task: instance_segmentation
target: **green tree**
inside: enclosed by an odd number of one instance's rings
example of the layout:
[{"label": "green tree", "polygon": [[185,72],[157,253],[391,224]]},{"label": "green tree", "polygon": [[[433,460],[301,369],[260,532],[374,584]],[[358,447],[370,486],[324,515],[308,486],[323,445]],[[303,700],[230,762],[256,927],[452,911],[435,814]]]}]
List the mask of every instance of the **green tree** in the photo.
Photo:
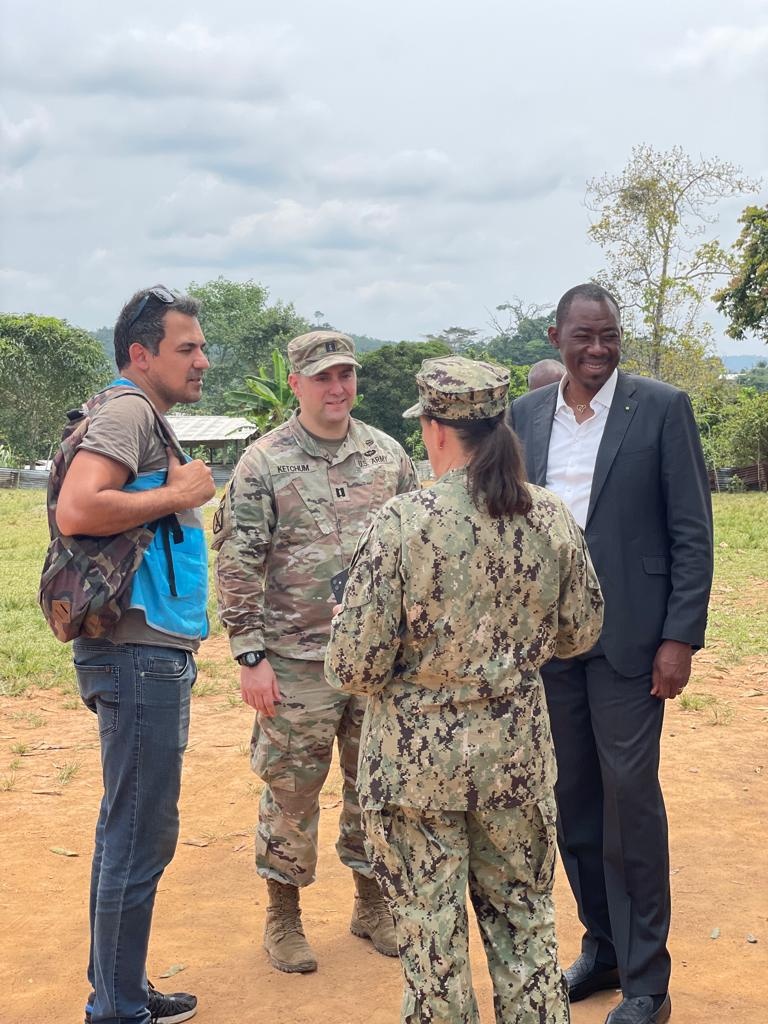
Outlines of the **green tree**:
[{"label": "green tree", "polygon": [[[693,402],[707,464],[714,469],[743,466],[764,462],[768,457],[768,394],[759,392],[751,388],[741,388],[731,382],[723,382],[720,388],[713,392],[706,401]],[[763,475],[762,486],[767,484]]]},{"label": "green tree", "polygon": [[207,371],[203,399],[195,408],[200,412],[218,412],[225,404],[225,393],[240,386],[245,374],[258,375],[260,366],[269,359],[273,348],[285,352],[288,341],[310,329],[308,322],[297,314],[292,304],[278,301],[269,305],[269,293],[266,287],[254,281],[237,282],[221,277],[203,284],[191,283],[187,292],[201,300],[200,324],[206,337],[211,368]]},{"label": "green tree", "polygon": [[355,343],[355,349],[358,356],[375,350],[394,343],[391,341],[375,338],[365,335],[360,335],[347,332]]},{"label": "green tree", "polygon": [[[700,324],[699,335],[677,334],[670,338],[659,354],[658,378],[687,392],[694,403],[698,395],[705,401],[719,385],[726,373],[724,365],[712,346],[710,324]],[[642,356],[642,348],[636,344],[631,332],[625,332],[622,348],[622,358],[621,367],[628,372],[649,375],[648,367]]]},{"label": "green tree", "polygon": [[739,389],[737,400],[727,412],[723,428],[730,444],[731,464],[737,466],[760,462],[768,458],[768,395],[760,393],[748,388]]},{"label": "green tree", "polygon": [[731,321],[726,333],[735,339],[742,340],[747,333],[752,333],[768,344],[768,207],[748,206],[738,220],[743,226],[740,236],[734,244],[735,256],[735,273],[727,285],[712,296],[718,307]]},{"label": "green tree", "polygon": [[587,183],[587,207],[598,216],[588,232],[604,251],[609,268],[600,277],[615,293],[623,306],[625,327],[629,328],[625,351],[648,376],[661,377],[663,351],[679,337],[696,338],[699,311],[716,275],[730,272],[730,260],[717,241],[701,239],[708,226],[717,219],[713,209],[720,200],[756,190],[757,183],[745,177],[738,166],[715,158],[692,159],[679,146],[660,153],[647,144],[634,147],[628,164],[620,174],[596,178]]},{"label": "green tree", "polygon": [[458,326],[454,326],[443,330],[438,335],[426,335],[427,343],[435,343],[444,345],[453,353],[459,355],[466,355],[477,343],[478,330],[465,328]]},{"label": "green tree", "polygon": [[525,306],[520,300],[516,299],[497,306],[490,322],[496,333],[485,345],[485,353],[488,358],[501,362],[507,365],[529,366],[543,358],[552,358],[556,355],[548,338],[548,327],[554,323],[554,311],[550,306],[534,304]]},{"label": "green tree", "polygon": [[425,358],[450,355],[452,349],[440,342],[403,342],[388,345],[360,357],[361,368],[358,372],[358,389],[362,397],[354,416],[383,430],[402,443],[413,430],[413,422],[402,420],[402,412],[417,401],[417,390],[415,375]]},{"label": "green tree", "polygon": [[259,426],[261,433],[278,426],[290,417],[298,402],[288,382],[289,369],[286,359],[278,349],[272,349],[272,370],[271,375],[265,367],[260,368],[258,375],[245,377],[243,388],[228,391],[225,396],[229,409],[247,417]]},{"label": "green tree", "polygon": [[52,317],[0,314],[0,442],[28,461],[46,457],[59,439],[64,425],[66,411],[81,404],[91,394],[109,381],[111,371],[101,346],[89,333]]},{"label": "green tree", "polygon": [[737,376],[737,382],[740,386],[753,388],[759,392],[768,392],[768,361],[760,360],[756,364],[752,369],[744,371]]},{"label": "green tree", "polygon": [[510,373],[510,380],[508,396],[508,402],[510,403],[515,399],[528,391],[528,381],[527,377],[530,366],[511,363],[505,365]]},{"label": "green tree", "polygon": [[89,332],[101,345],[106,357],[110,364],[114,363],[114,327],[104,326]]}]

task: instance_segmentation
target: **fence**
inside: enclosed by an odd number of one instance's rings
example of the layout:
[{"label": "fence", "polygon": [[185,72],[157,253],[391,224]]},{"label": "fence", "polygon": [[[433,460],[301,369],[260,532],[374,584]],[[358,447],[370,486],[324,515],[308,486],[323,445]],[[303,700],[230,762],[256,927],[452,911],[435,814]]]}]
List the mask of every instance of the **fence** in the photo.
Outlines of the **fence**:
[{"label": "fence", "polygon": [[763,460],[744,467],[730,467],[709,471],[709,482],[711,491],[717,491],[733,489],[733,479],[737,477],[741,480],[744,490],[766,490],[768,486],[768,460]]},{"label": "fence", "polygon": [[0,489],[14,489],[18,488],[31,489],[46,489],[49,475],[48,470],[23,470],[0,467]]}]

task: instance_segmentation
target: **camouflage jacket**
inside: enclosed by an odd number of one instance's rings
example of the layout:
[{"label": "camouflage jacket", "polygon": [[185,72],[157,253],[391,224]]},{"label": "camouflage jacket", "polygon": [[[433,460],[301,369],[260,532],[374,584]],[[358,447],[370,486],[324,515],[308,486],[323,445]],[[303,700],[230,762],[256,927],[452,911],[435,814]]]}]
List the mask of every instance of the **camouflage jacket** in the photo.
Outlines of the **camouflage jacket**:
[{"label": "camouflage jacket", "polygon": [[581,533],[562,500],[541,488],[530,485],[533,505],[527,516],[494,519],[475,510],[463,471],[451,471],[427,489],[391,500],[380,512],[361,541],[347,584],[342,611],[334,620],[326,660],[326,678],[336,688],[370,695],[362,735],[358,790],[362,807],[372,809],[387,803],[454,810],[505,807],[537,800],[548,794],[557,774],[539,667],[553,656],[569,657],[588,650],[599,637],[604,601]]},{"label": "camouflage jacket", "polygon": [[374,514],[390,497],[419,486],[414,466],[400,445],[386,434],[352,418],[349,433],[333,458],[320,449],[295,416],[251,445],[241,457],[215,516],[213,547],[219,551],[215,574],[221,619],[228,629],[233,657],[248,650],[268,649],[286,658],[322,661],[329,634],[333,600],[329,580],[349,565],[360,535]]}]

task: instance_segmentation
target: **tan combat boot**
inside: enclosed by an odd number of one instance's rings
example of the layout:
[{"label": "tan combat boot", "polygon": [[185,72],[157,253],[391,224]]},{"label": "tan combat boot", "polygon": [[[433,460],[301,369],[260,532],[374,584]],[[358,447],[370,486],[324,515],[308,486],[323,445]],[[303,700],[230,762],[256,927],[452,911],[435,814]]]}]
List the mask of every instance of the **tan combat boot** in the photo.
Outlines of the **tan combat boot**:
[{"label": "tan combat boot", "polygon": [[356,892],[353,914],[349,930],[355,935],[370,940],[377,951],[386,956],[395,957],[399,955],[393,919],[386,901],[375,878],[367,878],[357,872],[353,872]]},{"label": "tan combat boot", "polygon": [[305,937],[301,921],[298,887],[280,883],[272,879],[267,879],[269,897],[264,938],[264,947],[267,952],[272,965],[278,970],[289,973],[309,973],[317,970],[317,961]]}]

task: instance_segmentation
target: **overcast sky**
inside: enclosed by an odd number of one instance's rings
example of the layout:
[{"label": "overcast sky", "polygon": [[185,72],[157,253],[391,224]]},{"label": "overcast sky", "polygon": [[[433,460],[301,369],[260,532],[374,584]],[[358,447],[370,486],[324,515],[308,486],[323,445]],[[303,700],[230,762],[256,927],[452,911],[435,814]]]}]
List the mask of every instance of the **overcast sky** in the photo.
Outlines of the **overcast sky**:
[{"label": "overcast sky", "polygon": [[[177,288],[218,277],[255,279],[310,318],[316,309],[338,328],[385,338],[413,338],[454,325],[486,330],[490,309],[511,298],[547,303],[603,267],[602,251],[587,239],[589,217],[583,203],[586,179],[621,169],[638,143],[730,160],[764,183],[761,194],[721,203],[717,233],[728,244],[739,234],[736,219],[747,202],[768,202],[768,0],[653,0],[626,6],[613,0],[540,0],[536,5],[508,0],[328,0],[135,2],[0,0],[0,200],[0,310],[56,315],[89,329],[113,323],[122,303],[135,289],[160,281]],[[761,352],[760,342],[724,342],[717,320],[718,346],[722,352]]]}]

